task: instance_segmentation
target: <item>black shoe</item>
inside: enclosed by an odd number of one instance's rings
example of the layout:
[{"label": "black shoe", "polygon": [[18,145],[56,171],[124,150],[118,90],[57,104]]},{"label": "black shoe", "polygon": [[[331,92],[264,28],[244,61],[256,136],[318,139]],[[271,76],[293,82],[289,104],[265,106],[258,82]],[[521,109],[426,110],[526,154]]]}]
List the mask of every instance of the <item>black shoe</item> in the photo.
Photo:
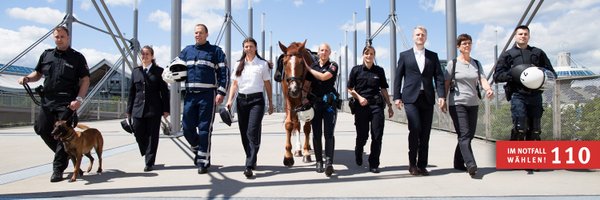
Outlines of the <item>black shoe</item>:
[{"label": "black shoe", "polygon": [[362,166],[363,162],[363,152],[362,148],[355,148],[355,159],[356,163],[358,166]]},{"label": "black shoe", "polygon": [[368,170],[372,173],[380,173],[379,169],[377,168],[371,168]]},{"label": "black shoe", "polygon": [[467,171],[467,168],[463,165],[454,165],[454,169],[461,171]]},{"label": "black shoe", "polygon": [[198,168],[198,174],[206,174],[208,171],[207,167],[201,166]]},{"label": "black shoe", "polygon": [[144,167],[144,172],[146,172],[153,171],[153,167],[150,165],[148,165]]},{"label": "black shoe", "polygon": [[428,170],[425,168],[419,168],[418,171],[420,175],[424,176],[428,176],[430,175]]},{"label": "black shoe", "polygon": [[324,172],[323,163],[322,161],[317,161],[316,164],[316,172],[318,173],[322,173]]},{"label": "black shoe", "polygon": [[251,168],[246,168],[243,173],[247,179],[248,178],[249,178],[253,176],[253,172]]},{"label": "black shoe", "polygon": [[477,173],[477,166],[473,165],[473,166],[468,167],[467,172],[468,170],[469,175],[472,177],[476,175]]},{"label": "black shoe", "polygon": [[63,180],[63,172],[55,171],[54,171],[51,177],[50,182],[59,182]]},{"label": "black shoe", "polygon": [[409,173],[414,176],[416,176],[420,175],[418,168],[415,166],[410,166],[409,169]]},{"label": "black shoe", "polygon": [[334,171],[334,170],[331,164],[327,164],[325,171],[325,175],[328,177],[330,177]]}]

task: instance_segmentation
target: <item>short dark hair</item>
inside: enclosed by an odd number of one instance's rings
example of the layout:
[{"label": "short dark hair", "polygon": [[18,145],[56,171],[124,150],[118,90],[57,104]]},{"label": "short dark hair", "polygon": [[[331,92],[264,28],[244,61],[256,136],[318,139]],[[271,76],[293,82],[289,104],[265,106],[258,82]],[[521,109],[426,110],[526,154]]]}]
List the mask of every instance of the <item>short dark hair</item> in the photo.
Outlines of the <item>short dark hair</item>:
[{"label": "short dark hair", "polygon": [[206,33],[208,33],[208,29],[206,25],[204,24],[196,24],[196,27],[203,27],[205,29]]},{"label": "short dark hair", "polygon": [[472,37],[469,35],[465,33],[461,34],[457,37],[457,46],[460,46],[463,41],[472,41]]},{"label": "short dark hair", "polygon": [[69,35],[70,37],[69,29],[67,27],[63,26],[58,26],[54,28],[54,32],[55,31],[61,30],[66,32],[68,37]]},{"label": "short dark hair", "polygon": [[521,25],[517,26],[514,30],[515,33],[518,29],[523,29],[528,31],[526,32],[530,32],[530,30],[527,25]]}]

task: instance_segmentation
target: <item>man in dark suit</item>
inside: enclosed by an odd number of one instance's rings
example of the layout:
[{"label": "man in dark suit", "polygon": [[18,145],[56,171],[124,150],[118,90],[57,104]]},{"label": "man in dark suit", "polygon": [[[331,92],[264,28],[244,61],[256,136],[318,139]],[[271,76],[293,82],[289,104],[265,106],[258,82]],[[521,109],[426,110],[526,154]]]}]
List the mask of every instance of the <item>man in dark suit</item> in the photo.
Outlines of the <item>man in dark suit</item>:
[{"label": "man in dark suit", "polygon": [[434,81],[436,86],[439,106],[445,103],[444,81],[444,77],[437,54],[424,48],[427,37],[427,30],[421,26],[417,26],[413,32],[414,47],[404,52],[400,53],[396,71],[396,75],[394,85],[394,98],[396,107],[401,110],[404,105],[408,121],[409,131],[409,172],[413,175],[422,175],[427,176],[429,173],[426,168],[428,163],[428,152],[430,135],[435,102]]},{"label": "man in dark suit", "polygon": [[161,116],[168,117],[170,108],[170,97],[166,82],[162,78],[163,69],[156,64],[154,60],[154,50],[149,46],[142,47],[142,65],[133,69],[131,77],[132,81],[129,94],[127,112],[128,117],[132,117],[133,121],[133,129],[136,140],[138,144],[141,155],[145,157],[145,166],[144,171],[152,171],[155,162],[159,139],[159,133],[161,121]]}]

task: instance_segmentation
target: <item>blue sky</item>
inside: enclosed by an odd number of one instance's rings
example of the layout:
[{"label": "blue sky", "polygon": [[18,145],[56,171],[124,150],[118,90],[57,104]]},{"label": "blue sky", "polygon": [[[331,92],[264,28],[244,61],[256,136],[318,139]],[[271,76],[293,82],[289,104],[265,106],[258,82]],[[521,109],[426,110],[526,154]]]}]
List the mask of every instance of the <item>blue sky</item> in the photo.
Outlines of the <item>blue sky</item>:
[{"label": "blue sky", "polygon": [[[322,41],[331,44],[336,61],[346,40],[344,32],[349,31],[347,37],[350,56],[354,56],[352,50],[352,14],[357,12],[358,52],[364,47],[365,37],[365,0],[252,0],[254,14],[254,36],[260,43],[261,23],[261,14],[265,14],[266,48],[272,44],[275,56],[279,51],[277,40],[287,44],[293,41],[309,40],[307,46],[314,50]],[[546,51],[552,62],[556,62],[557,53],[568,50],[577,62],[597,72],[600,72],[600,46],[596,34],[600,32],[600,2],[592,0],[546,0],[531,25],[531,45],[539,47]],[[468,33],[474,37],[474,57],[480,60],[487,68],[493,64],[493,47],[496,42],[502,48],[513,28],[529,2],[522,0],[457,0],[458,23],[457,33]],[[0,63],[6,63],[61,21],[65,13],[66,1],[56,0],[4,0],[0,6],[0,44]],[[396,5],[396,15],[402,32],[398,32],[398,53],[412,46],[411,32],[415,26],[422,25],[428,28],[429,35],[426,48],[438,52],[441,59],[446,59],[445,24],[445,0],[417,0],[407,1],[397,0]],[[139,40],[141,44],[154,46],[159,65],[165,66],[170,59],[170,24],[171,0],[139,0]],[[193,42],[193,26],[197,23],[206,23],[209,28],[209,40],[214,44],[223,21],[225,0],[183,0],[182,23],[182,47]],[[104,58],[110,61],[116,61],[119,56],[118,51],[109,36],[76,23],[73,29],[73,47],[83,53],[91,66]],[[132,37],[132,21],[134,0],[105,0],[120,29],[128,38]],[[74,0],[74,12],[77,19],[105,30],[99,15],[89,0]],[[389,0],[371,0],[372,34],[376,31],[387,18],[389,13]],[[389,33],[387,28],[374,39],[378,64],[389,70]],[[232,0],[232,13],[234,21],[248,34],[248,0]],[[43,49],[54,47],[52,39],[47,39],[16,64],[33,67]],[[239,59],[243,36],[232,27],[232,59]],[[409,47],[404,47],[401,36],[407,40]],[[262,57],[269,58],[268,53]]]}]

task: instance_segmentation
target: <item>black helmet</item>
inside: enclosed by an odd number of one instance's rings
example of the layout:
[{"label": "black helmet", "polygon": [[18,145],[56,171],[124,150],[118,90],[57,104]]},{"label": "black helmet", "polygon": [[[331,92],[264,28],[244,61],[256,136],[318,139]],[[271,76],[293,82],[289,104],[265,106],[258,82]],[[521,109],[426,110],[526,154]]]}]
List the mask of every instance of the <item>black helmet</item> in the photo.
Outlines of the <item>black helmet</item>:
[{"label": "black helmet", "polygon": [[219,110],[219,112],[220,116],[223,122],[229,126],[231,126],[232,122],[232,119],[230,111],[225,107],[224,107]]},{"label": "black helmet", "polygon": [[535,66],[531,64],[520,64],[515,66],[510,69],[510,73],[512,77],[512,81],[520,84],[521,82],[520,78],[523,71],[530,67],[531,67]]},{"label": "black helmet", "polygon": [[127,118],[127,119],[122,120],[120,123],[123,129],[124,130],[129,133],[133,133],[133,128],[131,124],[132,124],[130,120],[131,120],[131,118]]}]

